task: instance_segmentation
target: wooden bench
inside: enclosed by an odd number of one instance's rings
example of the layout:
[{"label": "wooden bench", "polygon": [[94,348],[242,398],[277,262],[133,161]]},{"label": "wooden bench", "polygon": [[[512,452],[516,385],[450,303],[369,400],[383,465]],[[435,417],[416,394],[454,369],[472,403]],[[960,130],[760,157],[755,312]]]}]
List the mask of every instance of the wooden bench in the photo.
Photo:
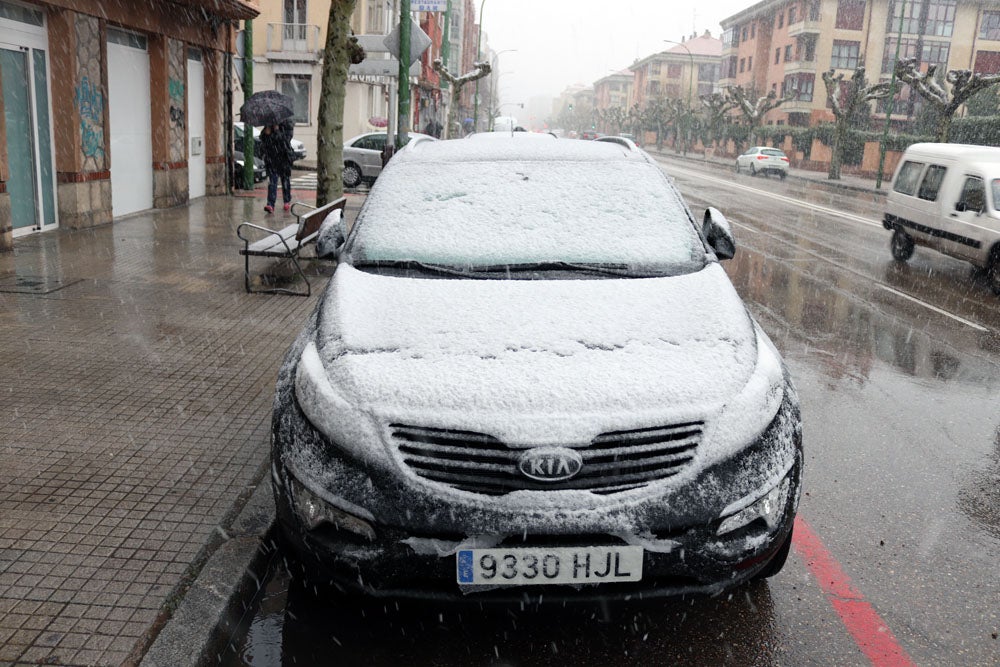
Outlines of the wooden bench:
[{"label": "wooden bench", "polygon": [[[311,285],[299,262],[299,254],[303,247],[316,241],[321,224],[332,211],[339,209],[343,212],[346,206],[346,196],[318,208],[299,202],[293,204],[291,210],[298,221],[281,229],[272,229],[248,222],[241,223],[237,229],[237,235],[244,243],[244,247],[238,252],[245,257],[245,288],[248,293],[279,293],[303,296],[311,296]],[[290,259],[307,287],[304,292],[281,288],[265,289],[251,289],[250,257],[263,257],[277,259]],[[250,229],[265,235],[253,241],[248,234]]]}]

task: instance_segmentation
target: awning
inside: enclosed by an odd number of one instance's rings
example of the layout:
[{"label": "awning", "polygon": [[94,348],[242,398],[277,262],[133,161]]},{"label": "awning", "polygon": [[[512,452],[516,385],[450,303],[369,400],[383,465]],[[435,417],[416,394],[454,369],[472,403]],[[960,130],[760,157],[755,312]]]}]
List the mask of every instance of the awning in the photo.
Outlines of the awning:
[{"label": "awning", "polygon": [[201,9],[210,14],[229,19],[249,20],[257,17],[260,13],[258,0],[171,0],[171,2],[194,9]]}]

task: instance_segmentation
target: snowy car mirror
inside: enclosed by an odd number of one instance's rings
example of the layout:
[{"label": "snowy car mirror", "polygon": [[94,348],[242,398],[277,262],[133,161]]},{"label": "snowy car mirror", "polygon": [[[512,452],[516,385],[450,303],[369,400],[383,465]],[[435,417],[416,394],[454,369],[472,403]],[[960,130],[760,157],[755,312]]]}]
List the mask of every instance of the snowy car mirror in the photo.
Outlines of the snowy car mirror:
[{"label": "snowy car mirror", "polygon": [[730,225],[722,213],[713,207],[708,207],[705,212],[703,224],[703,234],[717,256],[720,260],[731,259],[735,254],[735,242]]},{"label": "snowy car mirror", "polygon": [[323,221],[319,229],[316,245],[316,257],[329,259],[336,257],[344,243],[347,235],[346,222],[343,217],[343,211],[335,208]]}]

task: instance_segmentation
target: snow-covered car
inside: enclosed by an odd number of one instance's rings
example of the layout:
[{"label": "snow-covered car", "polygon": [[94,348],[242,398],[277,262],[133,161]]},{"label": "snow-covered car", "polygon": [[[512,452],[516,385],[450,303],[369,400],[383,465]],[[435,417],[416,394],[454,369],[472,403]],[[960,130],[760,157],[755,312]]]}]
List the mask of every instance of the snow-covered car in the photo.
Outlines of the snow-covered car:
[{"label": "snow-covered car", "polygon": [[[387,136],[386,132],[373,132],[356,136],[344,142],[342,180],[344,187],[353,188],[359,186],[363,182],[373,182],[377,179],[383,168],[383,154],[386,144]],[[408,136],[410,141],[416,138],[427,140],[435,140],[435,138],[425,134],[411,132]]]},{"label": "snow-covered car", "polygon": [[645,152],[613,143],[563,141],[516,134],[487,141],[418,142],[397,153],[377,181],[351,229],[331,215],[320,228],[318,254],[338,257],[337,269],[308,324],[288,351],[277,380],[272,429],[272,478],[279,530],[293,577],[373,596],[495,601],[626,598],[711,593],[779,572],[788,554],[803,462],[798,398],[780,354],[746,309],[719,262],[736,252],[730,226],[715,208],[698,221],[667,178]]},{"label": "snow-covered car", "polygon": [[765,146],[753,146],[736,158],[735,169],[736,173],[746,172],[752,175],[773,173],[779,176],[782,180],[786,178],[789,166],[789,160],[785,153],[779,149]]}]

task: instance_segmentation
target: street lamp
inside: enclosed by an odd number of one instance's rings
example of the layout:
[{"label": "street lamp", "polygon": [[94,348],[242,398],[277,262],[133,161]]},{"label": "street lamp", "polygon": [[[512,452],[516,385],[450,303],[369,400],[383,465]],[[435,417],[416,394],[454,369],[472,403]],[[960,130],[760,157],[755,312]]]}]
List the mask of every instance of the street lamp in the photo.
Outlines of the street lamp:
[{"label": "street lamp", "polygon": [[[480,62],[482,57],[481,48],[481,38],[483,30],[483,10],[486,0],[482,0],[479,9],[479,28],[477,32],[477,54],[476,61]],[[474,105],[473,127],[474,132],[478,130],[478,118],[479,96],[479,78],[476,82]]]},{"label": "street lamp", "polygon": [[[689,84],[687,100],[687,111],[690,115],[692,111],[693,75],[695,68],[694,57],[689,48],[686,44],[672,40],[664,39],[663,41],[667,43],[671,43],[681,47],[686,51],[690,61],[689,80]],[[685,155],[686,153],[688,128],[687,127],[688,123],[685,119],[685,136],[683,144]]]}]

